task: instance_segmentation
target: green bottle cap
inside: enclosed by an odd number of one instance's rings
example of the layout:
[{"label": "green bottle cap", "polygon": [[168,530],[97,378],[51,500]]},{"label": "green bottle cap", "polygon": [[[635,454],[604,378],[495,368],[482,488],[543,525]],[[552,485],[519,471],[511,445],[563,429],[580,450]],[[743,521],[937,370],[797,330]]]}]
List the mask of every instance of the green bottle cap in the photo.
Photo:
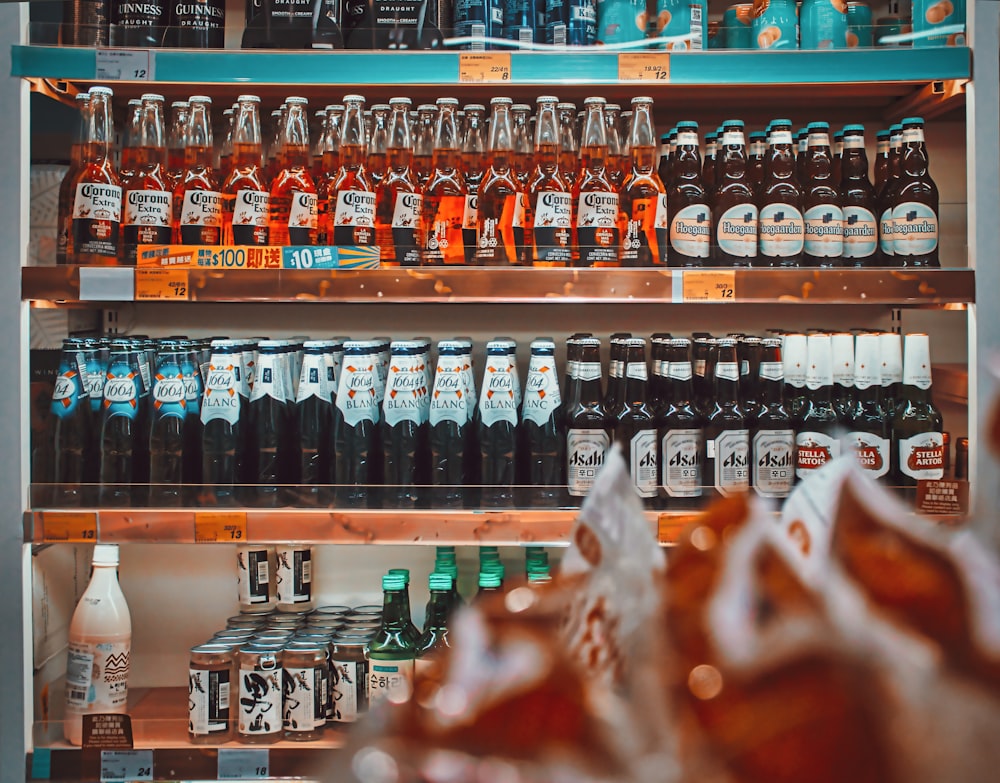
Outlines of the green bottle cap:
[{"label": "green bottle cap", "polygon": [[452,578],[449,574],[433,573],[429,576],[428,582],[430,591],[441,591],[450,592],[453,584]]},{"label": "green bottle cap", "polygon": [[551,577],[546,571],[545,573],[539,572],[533,572],[528,574],[528,580],[529,584],[548,583],[552,581]]},{"label": "green bottle cap", "polygon": [[497,574],[502,581],[505,575],[505,566],[499,562],[489,562],[481,564],[480,573],[486,573]]},{"label": "green bottle cap", "polygon": [[387,571],[388,575],[397,576],[402,578],[404,585],[408,586],[410,582],[410,573],[409,569],[398,568],[394,568]]},{"label": "green bottle cap", "polygon": [[501,578],[499,574],[494,572],[481,572],[479,575],[478,584],[480,588],[499,588],[501,585]]},{"label": "green bottle cap", "polygon": [[437,546],[436,549],[437,554],[448,553],[454,555],[456,551],[455,546],[451,545],[445,546]]},{"label": "green bottle cap", "polygon": [[399,575],[387,574],[382,579],[382,587],[383,591],[401,591],[405,589],[405,582]]}]

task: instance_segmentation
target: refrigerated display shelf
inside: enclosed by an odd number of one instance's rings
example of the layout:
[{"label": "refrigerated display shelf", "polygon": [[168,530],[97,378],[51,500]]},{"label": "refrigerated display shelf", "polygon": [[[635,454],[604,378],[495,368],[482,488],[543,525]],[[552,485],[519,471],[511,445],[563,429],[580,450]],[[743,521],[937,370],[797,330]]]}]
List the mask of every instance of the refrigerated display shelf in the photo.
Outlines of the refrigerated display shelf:
[{"label": "refrigerated display shelf", "polygon": [[[234,741],[216,746],[192,745],[188,739],[187,688],[167,688],[137,689],[129,707],[136,750],[151,749],[154,759],[151,780],[217,780],[219,749],[261,748],[257,745],[242,745]],[[334,755],[345,743],[346,730],[327,726],[321,739],[305,742],[284,740],[266,747],[268,762],[268,778],[324,778],[330,771]],[[43,736],[36,740],[34,753],[28,755],[29,780],[31,770],[47,766],[49,774],[44,779],[73,781],[78,780],[95,781],[100,779],[100,750],[74,748],[61,739],[46,739],[45,735],[60,735],[60,723],[50,722],[47,727],[35,726]]]},{"label": "refrigerated display shelf", "polygon": [[25,267],[22,271],[22,299],[62,304],[117,301],[228,302],[481,303],[620,303],[629,302],[664,303],[863,304],[957,308],[975,302],[975,271],[967,268],[919,269],[732,269],[710,268],[695,270],[635,268],[622,269],[427,267],[368,270],[314,270],[193,268],[169,270],[183,285],[169,289],[146,284],[150,272],[161,272],[159,268],[63,266]]}]

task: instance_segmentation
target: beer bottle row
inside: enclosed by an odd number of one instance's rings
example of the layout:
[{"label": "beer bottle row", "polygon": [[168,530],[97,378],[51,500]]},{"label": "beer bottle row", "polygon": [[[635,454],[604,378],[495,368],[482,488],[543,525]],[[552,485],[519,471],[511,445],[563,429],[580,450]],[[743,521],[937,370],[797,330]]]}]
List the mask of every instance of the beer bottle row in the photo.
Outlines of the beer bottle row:
[{"label": "beer bottle row", "polygon": [[896,333],[820,333],[680,338],[654,334],[648,363],[646,339],[623,334],[612,336],[608,387],[603,384],[600,340],[586,334],[569,338],[564,383],[560,389],[553,340],[534,340],[522,390],[513,339],[490,340],[481,374],[474,371],[471,339],[440,340],[433,370],[430,340],[303,340],[67,339],[52,399],[53,455],[49,475],[58,504],[90,503],[89,485],[99,485],[100,504],[228,504],[411,508],[494,507],[578,503],[589,491],[613,442],[621,444],[637,493],[655,508],[689,507],[706,497],[752,489],[764,497],[785,498],[795,483],[842,453],[853,453],[874,478],[904,487],[945,475],[942,417],[932,400],[928,336],[921,334]]},{"label": "beer bottle row", "polygon": [[77,97],[82,124],[59,195],[57,261],[87,264],[135,264],[139,245],[378,245],[383,265],[568,266],[592,267],[805,266],[938,266],[938,193],[928,171],[922,119],[910,117],[880,140],[872,185],[862,125],[846,125],[839,150],[831,147],[828,123],[813,122],[793,140],[791,121],[778,118],[747,152],[742,121],[732,119],[707,137],[706,155],[701,157],[697,123],[683,120],[668,135],[657,161],[652,98],[635,97],[625,126],[620,107],[597,97],[586,98],[583,113],[549,95],[538,98],[536,114],[507,98],[492,98],[489,119],[484,106],[443,98],[412,111],[410,99],[397,97],[366,112],[363,97],[354,94],[318,112],[312,132],[305,98],[290,97],[272,116],[274,130],[265,148],[258,97],[244,94],[224,115],[223,142],[215,147],[209,97],[174,103],[170,132],[165,130],[163,97],[149,93],[130,104],[119,167],[113,165],[111,90],[97,86]]}]

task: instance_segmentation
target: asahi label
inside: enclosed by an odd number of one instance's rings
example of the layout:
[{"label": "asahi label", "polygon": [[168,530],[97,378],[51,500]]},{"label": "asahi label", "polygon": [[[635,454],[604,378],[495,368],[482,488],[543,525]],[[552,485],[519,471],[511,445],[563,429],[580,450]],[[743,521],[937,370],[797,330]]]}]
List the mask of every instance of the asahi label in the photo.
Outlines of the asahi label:
[{"label": "asahi label", "polygon": [[269,237],[268,225],[269,205],[269,196],[268,192],[246,189],[240,189],[234,198],[233,207],[232,228],[235,245],[266,245]]},{"label": "asahi label", "polygon": [[311,245],[311,234],[316,231],[318,223],[317,206],[317,194],[297,191],[292,191],[289,204],[288,224],[289,241],[291,245]]},{"label": "asahi label", "polygon": [[414,660],[378,660],[372,656],[369,666],[369,702],[373,706],[386,699],[398,704],[408,701],[411,692],[414,673]]},{"label": "asahi label", "polygon": [[830,258],[839,257],[843,254],[843,210],[835,204],[820,204],[807,209],[804,216],[805,226],[805,252],[809,255],[816,257]]},{"label": "asahi label", "polygon": [[894,239],[892,209],[888,207],[881,215],[879,226],[879,245],[884,255],[890,256],[894,255]]},{"label": "asahi label", "polygon": [[790,429],[785,430],[760,430],[753,437],[753,468],[752,485],[759,496],[772,498],[784,498],[791,492],[795,478],[795,432]]},{"label": "asahi label", "polygon": [[726,254],[742,258],[751,258],[756,257],[758,248],[758,211],[756,206],[750,203],[736,205],[726,210],[719,219],[716,228],[716,237],[719,248]]},{"label": "asahi label", "polygon": [[70,641],[68,648],[66,683],[67,704],[77,710],[96,713],[124,711],[127,700],[127,688],[130,665],[130,643],[126,641],[86,642]]},{"label": "asahi label", "polygon": [[684,206],[670,221],[669,238],[671,248],[678,253],[687,257],[704,259],[709,257],[711,241],[711,212],[706,204]]},{"label": "asahi label", "polygon": [[196,737],[228,732],[230,713],[230,669],[217,670],[189,669],[189,732]]},{"label": "asahi label", "polygon": [[77,185],[72,215],[73,247],[76,253],[117,258],[122,205],[122,191],[120,186],[100,183],[81,183]]},{"label": "asahi label", "polygon": [[633,199],[631,210],[625,225],[625,234],[622,238],[622,248],[621,261],[624,266],[649,266],[666,265],[666,256],[668,233],[667,208],[666,195],[660,192],[655,198]]},{"label": "asahi label", "polygon": [[404,266],[419,266],[421,262],[420,253],[419,229],[423,202],[423,196],[418,193],[397,192],[392,217],[391,230],[396,262]]},{"label": "asahi label", "polygon": [[293,668],[285,667],[283,671],[283,726],[287,732],[310,732],[325,725],[325,710],[327,681],[322,668]]},{"label": "asahi label", "polygon": [[938,218],[934,210],[926,204],[909,201],[895,205],[892,210],[893,242],[895,256],[916,256],[931,253],[938,247]]},{"label": "asahi label", "polygon": [[629,445],[630,471],[633,485],[640,497],[647,498],[655,497],[657,493],[658,480],[657,471],[657,434],[655,429],[638,431],[632,438]]},{"label": "asahi label", "polygon": [[354,245],[368,246],[374,244],[374,227],[376,200],[375,193],[349,190],[338,192],[332,218],[333,226],[332,244],[337,246]]},{"label": "asahi label", "polygon": [[460,357],[441,357],[438,362],[429,413],[429,421],[432,427],[444,421],[452,421],[461,426],[469,421],[469,400],[465,383],[463,379],[462,365]]},{"label": "asahi label", "polygon": [[857,431],[848,433],[844,440],[844,448],[849,453],[853,453],[859,465],[875,478],[880,478],[888,473],[890,465],[890,441],[871,433]]},{"label": "asahi label", "polygon": [[419,424],[427,421],[424,401],[427,396],[426,381],[421,360],[415,356],[394,356],[391,361],[383,404],[385,424],[392,428],[404,421],[410,421]]},{"label": "asahi label", "polygon": [[844,206],[843,215],[843,254],[844,258],[860,259],[867,258],[873,255],[878,248],[879,234],[879,226],[873,213],[862,206]]},{"label": "asahi label", "polygon": [[181,208],[180,229],[181,244],[204,245],[217,245],[221,243],[222,205],[223,196],[217,192],[202,190],[190,190],[185,192]]},{"label": "asahi label", "polygon": [[819,469],[840,455],[840,442],[832,436],[819,432],[801,431],[796,437],[797,456],[796,463],[796,476],[802,480],[813,471]]},{"label": "asahi label", "polygon": [[898,441],[898,450],[900,471],[905,475],[915,480],[926,479],[942,479],[944,472],[944,456],[943,435],[938,432],[925,432],[909,438],[903,438]]},{"label": "asahi label", "polygon": [[617,227],[618,206],[619,202],[618,194],[613,192],[594,191],[581,193],[579,197],[577,219],[577,232],[581,266],[615,266],[618,262],[619,233]]},{"label": "asahi label", "polygon": [[336,407],[343,415],[345,423],[351,427],[356,427],[363,421],[368,420],[374,422],[380,420],[376,392],[376,371],[373,356],[353,356],[345,358],[336,401]]},{"label": "asahi label", "polygon": [[692,363],[688,361],[668,362],[663,362],[666,367],[660,371],[662,376],[678,381],[688,381],[693,378]]},{"label": "asahi label", "polygon": [[567,479],[569,495],[582,498],[588,494],[604,464],[610,441],[608,434],[604,429],[570,429],[567,436]]},{"label": "asahi label", "polygon": [[719,494],[726,495],[749,489],[749,470],[750,446],[748,429],[728,430],[721,432],[714,442],[714,485]]},{"label": "asahi label", "polygon": [[206,374],[204,398],[201,410],[201,420],[204,425],[215,419],[224,419],[234,426],[238,421],[240,409],[240,396],[238,392],[239,382],[237,378],[234,365],[219,365],[210,363]]},{"label": "asahi label", "polygon": [[571,243],[572,197],[568,192],[538,192],[534,213],[533,235],[534,239],[534,252],[533,259],[534,263],[558,266],[565,266],[571,262]]},{"label": "asahi label", "polygon": [[428,232],[425,256],[428,264],[465,264],[463,225],[463,215],[465,204],[465,196],[446,196],[440,196],[430,224],[426,227]]},{"label": "asahi label", "polygon": [[661,462],[662,468],[661,483],[668,496],[685,498],[702,496],[702,431],[696,428],[668,430],[664,436],[661,445]]},{"label": "asahi label", "polygon": [[283,690],[282,671],[273,656],[261,655],[261,668],[250,665],[242,665],[239,672],[239,709],[238,732],[242,735],[264,735],[281,733],[283,727],[282,714],[282,696]]},{"label": "asahi label", "polygon": [[123,232],[125,241],[130,244],[169,244],[171,239],[172,195],[169,191],[133,190],[126,193],[125,202],[125,219]]},{"label": "asahi label", "polygon": [[799,255],[803,251],[805,231],[804,220],[801,212],[791,204],[766,204],[760,211],[759,220],[760,252],[762,256],[773,258],[785,258]]},{"label": "asahi label", "polygon": [[529,366],[522,409],[522,419],[532,421],[540,427],[544,426],[552,416],[561,406],[561,397],[554,356],[532,356]]}]

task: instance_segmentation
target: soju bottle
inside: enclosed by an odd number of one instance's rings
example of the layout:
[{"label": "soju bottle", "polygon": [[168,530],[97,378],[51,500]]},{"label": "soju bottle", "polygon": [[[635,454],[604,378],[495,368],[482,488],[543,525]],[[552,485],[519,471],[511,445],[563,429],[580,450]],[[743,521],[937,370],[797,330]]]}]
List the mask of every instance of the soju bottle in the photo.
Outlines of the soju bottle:
[{"label": "soju bottle", "polygon": [[408,602],[405,582],[402,576],[387,574],[382,581],[384,594],[382,623],[369,645],[369,699],[372,706],[385,699],[398,703],[408,700],[412,691],[412,685],[416,647],[411,635]]},{"label": "soju bottle", "polygon": [[433,657],[450,646],[448,634],[448,620],[453,607],[452,600],[453,580],[450,575],[436,572],[429,576],[430,601],[428,605],[427,614],[424,630],[419,639],[416,649],[417,660],[415,664],[416,671],[420,671],[429,664]]}]

